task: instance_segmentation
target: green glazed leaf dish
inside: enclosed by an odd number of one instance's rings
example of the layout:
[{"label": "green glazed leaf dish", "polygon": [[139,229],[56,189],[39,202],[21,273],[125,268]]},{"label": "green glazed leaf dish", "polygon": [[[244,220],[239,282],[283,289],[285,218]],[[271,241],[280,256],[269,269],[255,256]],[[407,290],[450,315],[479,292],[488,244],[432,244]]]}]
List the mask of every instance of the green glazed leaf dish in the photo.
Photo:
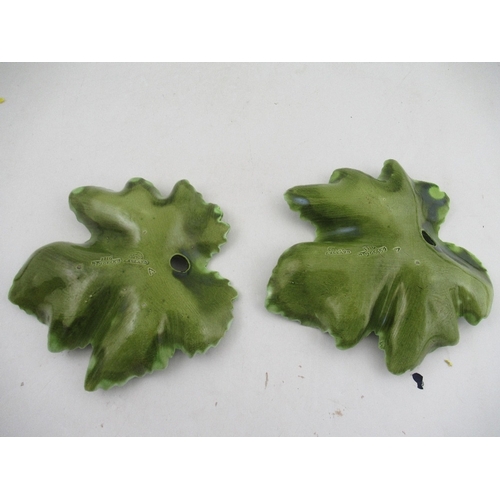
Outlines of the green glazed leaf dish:
[{"label": "green glazed leaf dish", "polygon": [[49,326],[48,347],[52,353],[91,345],[93,349],[85,381],[85,389],[91,391],[123,384],[131,378],[166,367],[175,350],[179,349],[191,356],[217,344],[232,321],[232,302],[237,294],[226,279],[206,269],[209,259],[225,241],[229,226],[221,221],[222,213],[218,206],[206,203],[186,180],[178,181],[169,197],[163,198],[151,183],[140,177],[129,181],[120,193],[94,187],[84,187],[73,190],[69,198],[70,207],[91,233],[91,238],[85,244],[59,243],[49,244],[35,252],[14,279],[9,295],[11,301]]},{"label": "green glazed leaf dish", "polygon": [[396,375],[415,368],[429,352],[440,346],[453,345],[459,341],[458,318],[463,316],[473,326],[489,314],[493,296],[492,284],[479,260],[466,250],[439,239],[438,232],[449,208],[449,197],[434,184],[411,180],[397,161],[387,160],[378,179],[352,169],[339,169],[333,172],[328,184],[293,187],[284,194],[290,208],[317,227],[315,242],[296,244],[283,253],[274,269],[268,285],[266,304],[268,310],[309,326],[321,329],[334,337],[339,348],[350,348],[372,332],[379,336],[379,347],[384,350],[388,369]]}]

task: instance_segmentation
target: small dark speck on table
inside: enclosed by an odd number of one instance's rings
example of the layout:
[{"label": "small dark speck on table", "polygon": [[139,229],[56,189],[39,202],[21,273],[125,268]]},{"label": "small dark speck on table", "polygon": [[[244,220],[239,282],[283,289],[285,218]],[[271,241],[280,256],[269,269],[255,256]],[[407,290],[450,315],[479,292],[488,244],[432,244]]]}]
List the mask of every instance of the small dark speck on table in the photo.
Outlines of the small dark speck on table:
[{"label": "small dark speck on table", "polygon": [[424,385],[423,381],[423,377],[421,374],[417,373],[413,373],[412,376],[413,380],[416,382],[418,389],[422,389],[423,391],[423,385]]}]

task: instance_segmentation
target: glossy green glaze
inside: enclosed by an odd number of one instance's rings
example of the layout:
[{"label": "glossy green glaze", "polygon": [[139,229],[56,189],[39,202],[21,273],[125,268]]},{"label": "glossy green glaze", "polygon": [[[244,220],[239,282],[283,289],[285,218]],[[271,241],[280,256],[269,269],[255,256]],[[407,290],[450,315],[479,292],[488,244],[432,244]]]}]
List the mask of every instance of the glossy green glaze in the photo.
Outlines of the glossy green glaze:
[{"label": "glossy green glaze", "polygon": [[11,301],[49,326],[48,348],[53,352],[84,347],[90,344],[93,348],[85,382],[85,389],[108,388],[157,369],[164,369],[177,348],[191,356],[217,344],[227,329],[232,318],[232,302],[237,294],[226,279],[206,269],[209,259],[225,241],[229,226],[221,221],[222,213],[216,205],[206,203],[186,180],[178,182],[168,198],[162,198],[153,185],[144,179],[137,178],[130,181],[120,193],[93,187],[77,188],[70,195],[70,206],[78,218],[91,232],[91,239],[84,244],[54,243],[37,250],[16,276],[9,295]]},{"label": "glossy green glaze", "polygon": [[470,324],[476,324],[489,313],[493,296],[492,285],[481,263],[466,250],[439,240],[438,230],[448,211],[449,199],[435,184],[411,180],[395,160],[387,160],[378,180],[353,169],[338,169],[332,174],[329,184],[301,186],[290,189],[284,196],[290,207],[317,227],[315,242],[297,244],[284,252],[270,277],[266,307],[271,311],[334,335],[338,348],[350,348],[373,331],[379,336],[379,347],[385,351],[387,368],[398,375],[417,366],[427,353],[440,346],[457,344],[459,337],[457,318],[463,316]]}]

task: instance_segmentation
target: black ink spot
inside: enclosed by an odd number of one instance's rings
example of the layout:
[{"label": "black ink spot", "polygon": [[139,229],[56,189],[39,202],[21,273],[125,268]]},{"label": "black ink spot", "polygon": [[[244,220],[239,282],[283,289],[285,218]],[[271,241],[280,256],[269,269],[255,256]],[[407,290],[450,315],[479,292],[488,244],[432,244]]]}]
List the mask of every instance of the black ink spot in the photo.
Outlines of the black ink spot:
[{"label": "black ink spot", "polygon": [[424,385],[423,381],[423,377],[422,375],[418,373],[411,374],[413,379],[417,384],[418,389],[422,389],[423,391],[423,385]]},{"label": "black ink spot", "polygon": [[433,246],[436,246],[436,244],[434,240],[430,237],[426,231],[422,231],[422,235],[425,241],[428,243]]}]

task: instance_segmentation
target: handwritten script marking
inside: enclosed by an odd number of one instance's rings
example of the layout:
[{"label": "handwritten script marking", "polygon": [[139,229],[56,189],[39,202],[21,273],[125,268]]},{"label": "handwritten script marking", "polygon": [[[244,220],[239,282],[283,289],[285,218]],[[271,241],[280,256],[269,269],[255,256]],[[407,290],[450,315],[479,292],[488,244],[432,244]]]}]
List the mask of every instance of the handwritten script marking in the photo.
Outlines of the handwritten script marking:
[{"label": "handwritten script marking", "polygon": [[351,250],[347,249],[332,247],[328,247],[326,251],[325,255],[344,255],[351,254]]},{"label": "handwritten script marking", "polygon": [[[137,265],[141,265],[145,266],[149,264],[148,260],[144,258],[144,255],[140,252],[135,252],[126,259],[116,258],[112,255],[101,257],[100,259],[91,261],[91,265],[95,267],[101,267],[105,266],[122,264],[124,263]],[[148,272],[151,277],[157,272],[152,268],[148,266]],[[81,269],[81,264],[77,265],[77,269]]]},{"label": "handwritten script marking", "polygon": [[364,256],[366,257],[374,255],[379,255],[384,253],[388,251],[386,246],[377,247],[371,246],[364,246],[362,251],[361,251],[357,254],[360,256]]},{"label": "handwritten script marking", "polygon": [[113,256],[104,256],[106,257],[101,257],[99,260],[95,260],[91,261],[91,265],[94,266],[98,267],[110,265],[119,264],[122,262],[122,258],[113,258]]}]

